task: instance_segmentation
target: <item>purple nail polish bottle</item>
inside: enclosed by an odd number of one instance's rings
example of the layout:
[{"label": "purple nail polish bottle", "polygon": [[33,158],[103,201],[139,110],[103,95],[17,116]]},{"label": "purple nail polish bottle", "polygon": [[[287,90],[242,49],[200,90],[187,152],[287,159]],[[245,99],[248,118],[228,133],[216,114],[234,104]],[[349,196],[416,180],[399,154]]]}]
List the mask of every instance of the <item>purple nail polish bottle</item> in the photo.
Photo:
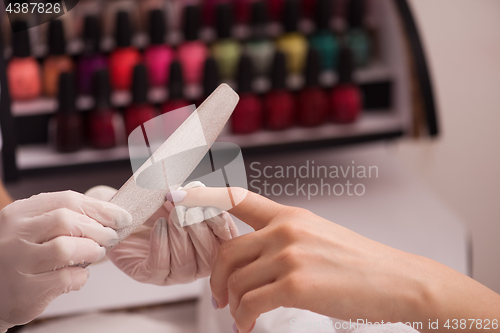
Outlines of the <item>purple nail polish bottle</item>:
[{"label": "purple nail polish bottle", "polygon": [[78,73],[77,71],[79,88],[80,93],[85,94],[91,94],[92,90],[92,86],[93,74],[98,70],[105,69],[107,66],[107,58],[99,52],[100,36],[100,28],[98,20],[95,16],[89,16],[91,15],[85,17],[83,42],[84,42],[84,51],[78,62]]}]

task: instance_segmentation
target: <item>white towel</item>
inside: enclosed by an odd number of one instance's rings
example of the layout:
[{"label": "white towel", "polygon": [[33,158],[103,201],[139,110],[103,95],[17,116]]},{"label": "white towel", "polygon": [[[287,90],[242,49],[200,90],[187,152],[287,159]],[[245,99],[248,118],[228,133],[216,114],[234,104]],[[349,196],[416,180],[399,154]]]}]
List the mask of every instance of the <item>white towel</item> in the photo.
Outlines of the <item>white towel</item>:
[{"label": "white towel", "polygon": [[[260,316],[252,333],[288,333],[292,332],[303,333],[367,333],[371,332],[388,333],[418,333],[418,331],[402,324],[390,327],[385,326],[348,325],[349,323],[304,310],[289,308],[278,308]],[[230,314],[228,307],[222,309],[214,310],[211,304],[211,291],[207,278],[203,292],[198,304],[198,326],[197,333],[215,332],[220,333],[232,333],[232,326],[234,321]]]}]

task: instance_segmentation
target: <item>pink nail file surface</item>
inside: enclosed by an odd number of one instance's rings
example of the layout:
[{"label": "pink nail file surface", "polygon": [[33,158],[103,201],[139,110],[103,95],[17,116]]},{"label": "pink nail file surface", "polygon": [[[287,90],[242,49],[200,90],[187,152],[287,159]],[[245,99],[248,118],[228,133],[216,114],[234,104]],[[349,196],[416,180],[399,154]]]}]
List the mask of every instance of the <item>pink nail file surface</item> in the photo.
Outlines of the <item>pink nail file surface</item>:
[{"label": "pink nail file surface", "polygon": [[[184,182],[197,166],[215,141],[232,114],[239,100],[238,94],[226,84],[221,84],[152,155],[119,190],[110,201],[128,211],[133,216],[133,226],[118,231],[119,241],[115,244],[107,248],[108,251],[125,239],[144,223],[165,203],[167,193],[172,190],[176,190]],[[146,188],[140,186],[144,180],[148,182],[165,184],[162,189]],[[141,174],[153,164],[157,167],[155,172]],[[137,183],[137,179],[141,179],[141,184]]]}]

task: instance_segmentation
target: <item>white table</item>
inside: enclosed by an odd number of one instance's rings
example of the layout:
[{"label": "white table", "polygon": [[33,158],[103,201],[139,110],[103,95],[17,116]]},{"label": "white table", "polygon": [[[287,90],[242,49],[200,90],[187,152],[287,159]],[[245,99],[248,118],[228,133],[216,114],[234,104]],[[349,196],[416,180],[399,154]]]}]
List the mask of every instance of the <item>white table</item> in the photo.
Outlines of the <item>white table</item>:
[{"label": "white table", "polygon": [[[469,247],[469,235],[462,221],[416,178],[399,165],[386,145],[377,144],[368,146],[337,150],[322,150],[306,153],[280,155],[278,159],[272,155],[252,160],[261,162],[259,170],[268,165],[299,166],[305,165],[307,160],[316,165],[333,166],[344,166],[353,165],[360,166],[378,166],[379,178],[363,179],[353,179],[354,183],[363,183],[367,192],[362,196],[317,196],[309,200],[303,196],[281,196],[272,198],[284,204],[304,207],[323,217],[353,230],[367,237],[402,250],[431,258],[465,274],[470,272]],[[86,286],[80,291],[64,295],[55,300],[41,316],[49,317],[97,310],[123,308],[195,298],[200,294],[202,287],[201,282],[169,287],[160,287],[141,284],[133,281],[107,261],[90,266],[91,276]],[[243,233],[251,231],[249,227],[238,221]],[[286,178],[278,183],[285,184],[295,180]],[[256,175],[254,171],[247,169],[248,176]],[[345,183],[345,178],[333,181]],[[277,179],[268,179],[274,184]],[[306,179],[299,179],[303,182],[311,181]]]}]

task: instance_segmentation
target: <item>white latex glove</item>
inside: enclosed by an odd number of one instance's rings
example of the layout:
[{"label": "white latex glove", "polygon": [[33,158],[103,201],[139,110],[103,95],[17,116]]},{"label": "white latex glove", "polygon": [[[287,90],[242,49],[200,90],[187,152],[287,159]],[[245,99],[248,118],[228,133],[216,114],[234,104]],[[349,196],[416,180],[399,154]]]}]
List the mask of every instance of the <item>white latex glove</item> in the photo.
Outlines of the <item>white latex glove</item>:
[{"label": "white latex glove", "polygon": [[132,225],[132,218],[128,212],[113,204],[97,200],[72,191],[52,193],[43,193],[24,200],[18,200],[7,206],[0,213],[0,333],[15,325],[24,324],[36,318],[58,295],[79,289],[87,282],[88,270],[73,265],[86,262],[91,263],[98,261],[105,255],[105,247],[117,241],[119,235],[112,229],[120,229]]},{"label": "white latex glove", "polygon": [[[229,214],[213,207],[195,207],[187,209],[181,206],[173,207],[172,203],[166,202],[147,222],[115,248],[107,255],[117,267],[134,279],[140,282],[158,285],[169,285],[190,282],[209,275],[215,262],[219,246],[224,242],[238,236],[238,230]],[[89,190],[86,194],[104,200],[109,200],[117,190],[104,186],[99,186]],[[185,185],[184,189],[204,186],[201,182],[195,182]],[[177,213],[170,214],[174,209]]]}]

